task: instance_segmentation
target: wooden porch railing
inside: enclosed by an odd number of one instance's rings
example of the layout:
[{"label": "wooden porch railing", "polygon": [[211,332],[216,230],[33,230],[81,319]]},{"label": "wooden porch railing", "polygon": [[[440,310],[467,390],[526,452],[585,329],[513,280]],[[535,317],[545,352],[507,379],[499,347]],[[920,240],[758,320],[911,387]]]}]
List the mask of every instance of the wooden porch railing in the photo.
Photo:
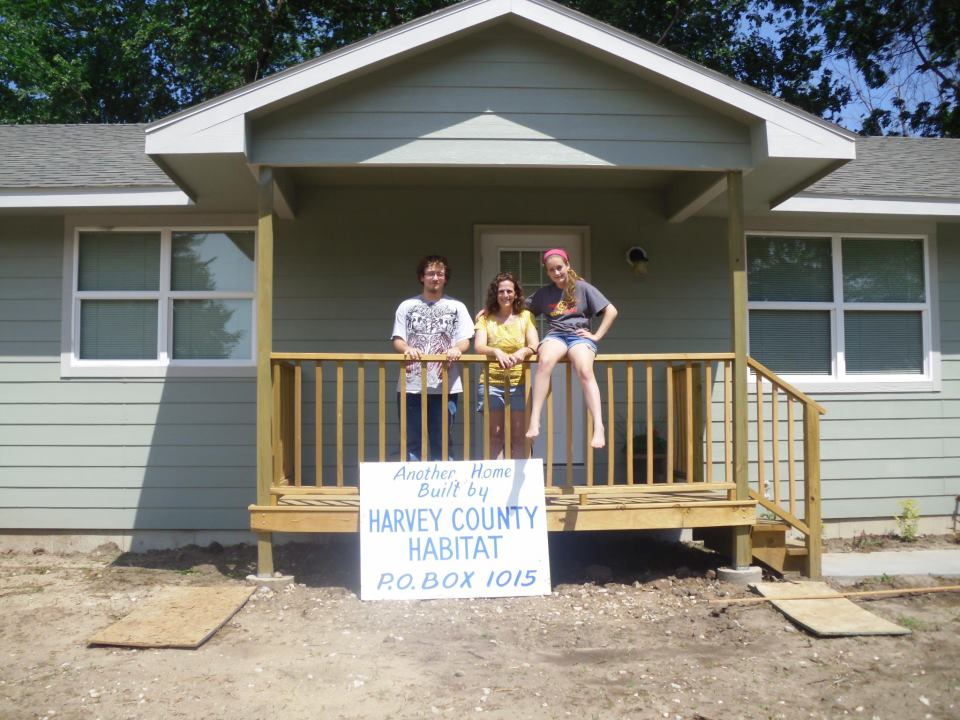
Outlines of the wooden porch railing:
[{"label": "wooden porch railing", "polygon": [[[604,401],[606,448],[593,452],[585,445],[593,430],[587,412],[582,435],[575,436],[572,367],[561,368],[545,404],[542,428],[545,435],[545,493],[579,495],[582,504],[589,495],[608,493],[652,493],[688,490],[726,493],[729,500],[737,499],[733,465],[733,353],[687,353],[683,354],[599,354],[594,368]],[[406,457],[407,424],[419,423],[424,454],[428,449],[426,402],[419,417],[407,417],[406,404],[396,402],[398,373],[404,388],[405,374],[399,371],[405,360],[398,354],[272,353],[273,400],[272,431],[273,480],[269,493],[273,505],[281,495],[356,495],[359,462],[397,460]],[[756,388],[750,426],[750,498],[804,536],[813,573],[819,573],[820,532],[819,473],[819,417],[824,408],[751,359]],[[442,458],[489,459],[489,401],[476,419],[477,381],[485,379],[488,357],[465,354],[460,361],[464,392],[455,422],[458,439],[452,446],[446,413],[442,421]],[[506,403],[504,455],[510,458],[510,403]],[[533,368],[524,367],[528,407]],[[558,392],[565,396],[565,413],[554,412]],[[574,462],[576,442],[584,448],[582,464]],[[418,364],[424,377],[428,362],[445,359],[429,356]],[[563,447],[555,448],[555,428],[560,427]],[[449,392],[445,368],[441,382],[444,396]]]}]

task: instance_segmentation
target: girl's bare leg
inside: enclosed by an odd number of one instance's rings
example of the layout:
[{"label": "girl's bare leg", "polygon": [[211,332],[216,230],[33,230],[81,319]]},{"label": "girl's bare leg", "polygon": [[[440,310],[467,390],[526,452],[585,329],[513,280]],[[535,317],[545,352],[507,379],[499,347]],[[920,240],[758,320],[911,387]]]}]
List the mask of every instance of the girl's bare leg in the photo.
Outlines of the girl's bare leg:
[{"label": "girl's bare leg", "polygon": [[605,444],[605,429],[603,424],[600,393],[593,369],[595,353],[585,344],[578,344],[571,348],[568,353],[570,361],[578,375],[583,389],[584,399],[593,421],[593,434],[590,444],[592,448],[603,448]]},{"label": "girl's bare leg", "polygon": [[490,453],[492,459],[502,459],[504,444],[504,410],[490,410],[489,419]]},{"label": "girl's bare leg", "polygon": [[549,389],[552,372],[557,363],[568,352],[565,342],[554,340],[544,340],[539,347],[537,366],[532,393],[532,399],[529,423],[525,438],[536,438],[540,432],[540,422],[542,409]]}]

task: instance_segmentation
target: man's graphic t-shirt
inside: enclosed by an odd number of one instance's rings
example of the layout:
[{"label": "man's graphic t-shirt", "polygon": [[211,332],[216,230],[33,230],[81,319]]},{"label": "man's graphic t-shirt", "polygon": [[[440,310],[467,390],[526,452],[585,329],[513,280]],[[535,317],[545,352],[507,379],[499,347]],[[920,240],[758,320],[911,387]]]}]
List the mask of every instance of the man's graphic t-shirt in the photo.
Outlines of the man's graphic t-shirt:
[{"label": "man's graphic t-shirt", "polygon": [[[401,302],[396,312],[392,336],[401,338],[411,347],[427,355],[445,354],[446,350],[462,340],[469,339],[473,336],[473,322],[463,302],[446,297],[430,302],[418,296]],[[438,394],[442,393],[441,368],[444,363],[430,361],[427,365],[427,394]],[[406,366],[406,392],[411,393],[421,393],[421,375],[419,362]],[[448,393],[462,393],[462,384],[458,362],[450,365],[448,373]],[[400,391],[399,378],[396,390]]]}]

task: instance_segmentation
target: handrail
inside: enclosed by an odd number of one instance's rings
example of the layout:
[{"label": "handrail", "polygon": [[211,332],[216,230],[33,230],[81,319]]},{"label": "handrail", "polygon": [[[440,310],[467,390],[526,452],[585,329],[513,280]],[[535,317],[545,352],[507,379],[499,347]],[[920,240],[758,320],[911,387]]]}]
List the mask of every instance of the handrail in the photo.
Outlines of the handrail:
[{"label": "handrail", "polygon": [[798,399],[816,410],[821,415],[826,414],[826,409],[812,398],[783,380],[771,370],[753,358],[748,356],[748,364],[753,370],[767,379],[767,380],[788,392]]},{"label": "handrail", "polygon": [[[545,490],[581,495],[604,488],[657,492],[664,485],[680,489],[727,490],[728,499],[735,500],[732,415],[733,352],[693,353],[605,353],[596,355],[595,372],[604,402],[607,449],[598,452],[585,448],[582,465],[574,462],[574,447],[592,434],[588,413],[583,435],[575,434],[572,365],[555,381],[544,407],[545,457]],[[396,416],[390,408],[395,390],[387,369],[413,362],[426,374],[428,363],[442,363],[442,396],[448,394],[446,355],[426,355],[416,362],[396,353],[272,352],[274,477],[270,493],[276,501],[286,487],[297,494],[353,494],[357,464],[372,459],[385,460],[400,447],[399,457],[407,457],[407,423],[420,428],[419,440],[425,448],[428,435],[426,404],[409,419],[403,401]],[[810,575],[819,574],[820,519],[819,420],[827,409],[751,357],[747,361],[756,378],[751,401],[756,403],[747,440],[751,453],[749,498],[806,537]],[[490,357],[471,353],[460,356],[464,390],[463,405],[453,428],[444,413],[441,460],[450,452],[477,459],[491,457],[489,383],[485,383],[484,412],[473,428],[477,383],[485,378]],[[511,457],[509,402],[504,412],[503,455]],[[534,355],[524,363],[526,401],[529,405]],[[313,433],[304,433],[308,403],[313,403]],[[461,438],[454,446],[447,441],[454,429]],[[560,412],[555,397],[566,401],[566,412]],[[406,373],[400,372],[400,393],[404,393]],[[315,384],[312,394],[303,392],[305,382]],[[303,368],[313,366],[313,379]],[[715,420],[712,410],[722,407]]]}]

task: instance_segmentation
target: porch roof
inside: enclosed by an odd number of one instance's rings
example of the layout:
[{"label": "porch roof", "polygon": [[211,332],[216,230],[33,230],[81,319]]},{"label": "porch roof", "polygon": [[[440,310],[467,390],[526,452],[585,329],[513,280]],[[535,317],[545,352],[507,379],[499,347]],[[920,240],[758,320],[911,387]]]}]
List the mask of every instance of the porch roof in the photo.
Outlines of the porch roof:
[{"label": "porch roof", "polygon": [[946,218],[960,218],[960,138],[860,137],[857,141],[857,159],[820,180],[774,209],[780,211],[867,214],[922,215]]},{"label": "porch roof", "polygon": [[[575,173],[581,148],[568,137],[553,135],[554,147],[573,150],[562,162],[548,155],[544,161],[512,160],[509,151],[489,158],[471,152],[447,161],[419,156],[414,145],[425,138],[415,132],[396,160],[375,154],[318,162],[313,157],[297,162],[294,152],[281,162],[268,161],[252,152],[253,124],[281,110],[286,112],[336,88],[344,87],[428,52],[454,46],[488,29],[509,27],[527,32],[578,55],[583,63],[600,63],[680,101],[701,108],[704,123],[737,124],[747,136],[744,159],[705,159],[700,169],[689,155],[671,165],[669,154],[650,142],[651,158],[639,153],[611,159],[587,157],[575,182],[591,186],[608,169],[627,171],[613,178],[606,176],[598,184],[652,187],[663,193],[666,216],[677,222],[697,213],[724,214],[723,203],[712,202],[722,196],[725,170],[744,170],[746,210],[764,210],[856,156],[853,133],[671,52],[548,0],[467,0],[271,76],[156,122],[146,128],[146,151],[191,194],[212,199],[227,196],[218,186],[223,177],[235,177],[244,166],[254,170],[257,163],[296,167],[387,167],[405,170],[410,167],[499,168],[560,168]],[[231,184],[230,198],[244,191],[252,203],[255,193],[253,173],[247,173],[242,189]],[[506,122],[513,120],[495,107],[490,112]],[[402,172],[395,172],[394,182],[409,182]],[[586,111],[573,105],[564,112]]]},{"label": "porch roof", "polygon": [[40,124],[16,126],[0,124],[0,208],[187,204],[190,200],[165,173],[143,151],[145,124],[113,125]]}]

